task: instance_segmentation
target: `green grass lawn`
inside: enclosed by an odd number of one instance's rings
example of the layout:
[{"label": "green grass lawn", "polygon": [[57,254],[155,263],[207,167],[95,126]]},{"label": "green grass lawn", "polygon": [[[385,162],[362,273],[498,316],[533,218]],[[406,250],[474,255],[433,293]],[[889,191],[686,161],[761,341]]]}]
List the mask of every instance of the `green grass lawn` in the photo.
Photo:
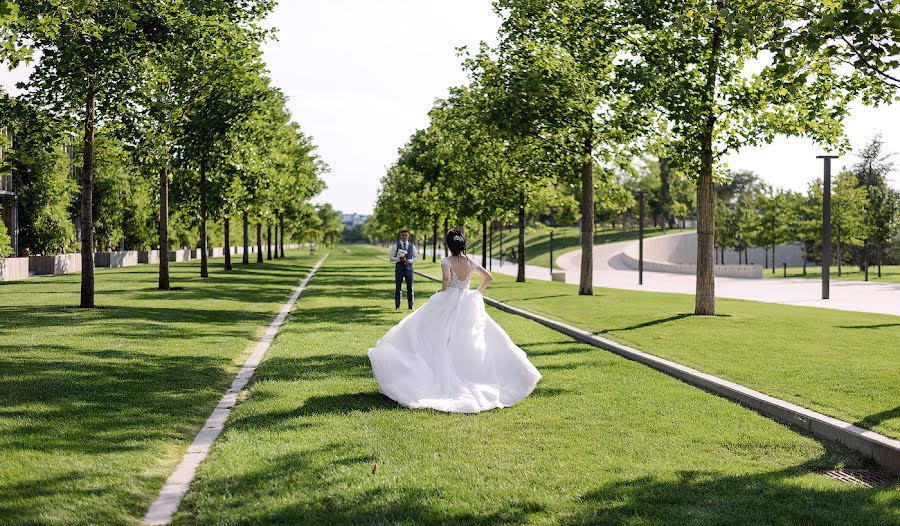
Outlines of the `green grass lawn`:
[{"label": "green grass lawn", "polygon": [[[607,352],[578,343],[534,323],[491,309],[491,314],[527,353],[544,376],[534,393],[513,408],[472,415],[451,415],[428,410],[406,410],[378,393],[365,352],[408,311],[393,311],[391,267],[373,257],[379,250],[352,246],[349,254],[336,249],[298,303],[199,473],[174,523],[181,525],[362,524],[512,524],[656,524],[896,524],[900,519],[900,488],[865,489],[834,482],[813,472],[836,465],[860,466],[861,460],[844,449],[806,437],[752,411]],[[419,304],[436,289],[436,284],[418,280]],[[495,292],[507,290],[502,281]]]},{"label": "green grass lawn", "polygon": [[[718,298],[716,317],[693,317],[694,298],[690,295],[644,292],[596,288],[592,297],[577,296],[577,285],[535,281],[517,285],[512,277],[497,274],[487,295],[571,324],[639,349],[727,379],[763,392],[896,438],[900,435],[900,317]],[[418,269],[438,275],[440,271],[436,266],[419,265]]]},{"label": "green grass lawn", "polygon": [[[526,264],[531,265],[548,266],[550,262],[550,228],[542,228],[526,230]],[[554,235],[553,245],[554,259],[566,253],[576,250],[580,250],[580,232],[578,227],[559,227],[553,229]],[[624,230],[620,228],[614,229],[604,228],[595,230],[594,244],[603,244],[638,239],[639,233],[637,227]],[[502,248],[507,254],[511,248],[517,246],[518,230],[504,230]],[[480,257],[481,251],[481,232],[470,233],[468,253]],[[645,228],[645,237],[651,237],[668,233],[685,231],[671,229],[664,231],[660,228]],[[494,258],[498,258],[501,248],[499,232],[494,232],[493,237]],[[431,242],[429,240],[428,257],[430,261]],[[439,255],[443,253],[439,247]],[[559,267],[554,263],[555,269]]]},{"label": "green grass lawn", "polygon": [[135,524],[144,514],[191,441],[231,381],[243,352],[254,342],[315,260],[297,251],[287,259],[236,267],[230,275],[221,270],[223,259],[211,260],[209,280],[199,279],[199,262],[172,265],[172,284],[181,289],[164,293],[156,290],[156,265],[96,271],[97,309],[78,310],[80,275],[36,279],[0,285],[0,474],[0,525]]},{"label": "green grass lawn", "polygon": [[[882,277],[878,278],[878,270],[876,266],[869,267],[869,282],[889,282],[900,283],[900,265],[882,265]],[[865,277],[865,273],[860,270],[858,266],[848,265],[844,265],[840,276],[838,275],[836,266],[832,266],[830,276],[832,280],[864,281]],[[821,279],[821,266],[809,265],[807,268],[807,273],[804,275],[802,267],[787,267],[787,278],[794,278]],[[763,277],[772,279],[783,278],[784,274],[783,268],[777,268],[774,275],[770,269],[764,270]]]}]

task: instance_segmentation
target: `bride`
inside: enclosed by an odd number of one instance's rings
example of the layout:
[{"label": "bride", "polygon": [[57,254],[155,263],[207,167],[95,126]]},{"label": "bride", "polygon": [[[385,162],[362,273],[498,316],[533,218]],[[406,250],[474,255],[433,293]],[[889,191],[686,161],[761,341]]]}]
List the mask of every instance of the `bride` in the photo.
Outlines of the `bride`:
[{"label": "bride", "polygon": [[[488,316],[481,293],[493,279],[488,272],[467,257],[465,236],[459,231],[454,229],[447,234],[446,243],[452,255],[442,260],[442,288],[419,309],[402,320],[385,334],[368,353],[374,376],[382,393],[404,406],[411,408],[430,408],[445,412],[474,413],[513,405],[531,393],[541,376],[520,348],[516,346],[502,328]],[[481,286],[475,291],[469,289],[472,274],[479,274]]]}]

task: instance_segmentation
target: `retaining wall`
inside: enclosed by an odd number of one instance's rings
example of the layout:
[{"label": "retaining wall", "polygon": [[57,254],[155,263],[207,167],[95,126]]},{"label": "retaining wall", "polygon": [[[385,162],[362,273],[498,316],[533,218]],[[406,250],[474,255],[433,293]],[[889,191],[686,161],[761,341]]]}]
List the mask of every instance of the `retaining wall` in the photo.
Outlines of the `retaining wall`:
[{"label": "retaining wall", "polygon": [[[682,233],[644,239],[644,270],[652,272],[662,272],[686,274],[696,274],[697,233],[693,232]],[[714,272],[716,276],[755,279],[762,278],[763,267],[759,264],[741,265],[737,264],[729,265],[714,265]],[[639,243],[635,241],[626,246],[622,254],[624,263],[631,269],[637,270],[639,265]],[[781,252],[787,256],[791,254],[790,248],[786,247]],[[738,257],[734,252],[734,261]],[[799,263],[802,265],[802,256]],[[726,262],[728,259],[726,250]]]},{"label": "retaining wall", "polygon": [[78,253],[72,253],[47,256],[32,256],[28,258],[29,262],[29,273],[33,275],[57,275],[75,273],[80,273],[82,269],[82,255]]},{"label": "retaining wall", "polygon": [[29,278],[29,258],[0,258],[0,281],[10,281],[23,280]]},{"label": "retaining wall", "polygon": [[156,250],[152,250],[150,251],[142,251],[138,253],[138,263],[143,264],[158,264],[160,261],[160,251]]},{"label": "retaining wall", "polygon": [[189,261],[191,258],[191,250],[187,249],[179,249],[181,250],[169,251],[169,260],[175,262],[180,262]]},{"label": "retaining wall", "polygon": [[115,268],[135,266],[139,263],[139,253],[136,251],[116,251],[112,252],[101,252],[95,253],[95,257],[94,262],[96,267],[102,267]]}]

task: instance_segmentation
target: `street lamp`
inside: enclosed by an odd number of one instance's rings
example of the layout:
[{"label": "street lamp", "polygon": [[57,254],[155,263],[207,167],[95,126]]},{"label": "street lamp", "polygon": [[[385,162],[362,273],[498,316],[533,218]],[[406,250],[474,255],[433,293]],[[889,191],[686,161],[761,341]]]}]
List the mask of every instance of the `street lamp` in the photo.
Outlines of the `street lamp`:
[{"label": "street lamp", "polygon": [[645,192],[641,189],[638,193],[639,205],[639,263],[638,267],[639,275],[639,285],[643,285],[643,273],[644,251],[644,215],[645,211],[644,202]]},{"label": "street lamp", "polygon": [[551,228],[550,235],[550,246],[549,244],[550,252],[549,250],[550,256],[549,268],[552,278],[553,272],[553,248],[554,232]]},{"label": "street lamp", "polygon": [[831,251],[831,160],[840,156],[825,154],[816,157],[824,160],[823,199],[822,251],[822,299],[830,299],[830,273]]}]

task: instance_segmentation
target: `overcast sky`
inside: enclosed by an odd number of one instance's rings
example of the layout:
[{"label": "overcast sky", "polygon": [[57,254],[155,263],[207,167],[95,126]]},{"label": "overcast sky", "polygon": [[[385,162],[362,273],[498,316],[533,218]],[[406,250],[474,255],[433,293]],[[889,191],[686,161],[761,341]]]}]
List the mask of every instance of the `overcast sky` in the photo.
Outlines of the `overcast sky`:
[{"label": "overcast sky", "polygon": [[[343,212],[371,213],[380,180],[404,143],[415,130],[428,125],[427,113],[436,98],[446,97],[448,87],[466,82],[456,50],[460,46],[476,47],[480,41],[495,42],[498,23],[488,0],[304,0],[282,0],[268,21],[279,30],[278,40],[265,45],[265,56],[274,84],[286,92],[293,117],[314,140],[332,171],[325,177],[329,188],[316,200],[330,203]],[[778,139],[773,145],[745,150],[726,159],[732,169],[750,169],[777,187],[804,191],[809,181],[822,175],[822,162],[814,157],[823,151],[810,142],[797,139]],[[859,107],[847,122],[847,132],[857,149],[880,131],[889,151],[900,151],[900,105],[876,110]],[[9,91],[26,73],[1,71],[0,83]],[[837,160],[838,167],[856,162],[852,155]],[[892,183],[900,187],[900,178],[895,173]]]}]

